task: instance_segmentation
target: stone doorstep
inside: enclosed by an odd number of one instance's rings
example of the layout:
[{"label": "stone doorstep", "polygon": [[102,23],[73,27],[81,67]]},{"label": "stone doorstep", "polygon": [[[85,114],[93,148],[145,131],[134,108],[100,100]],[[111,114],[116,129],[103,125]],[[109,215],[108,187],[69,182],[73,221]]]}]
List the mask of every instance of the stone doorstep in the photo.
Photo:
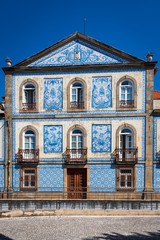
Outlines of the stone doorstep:
[{"label": "stone doorstep", "polygon": [[7,217],[7,218],[12,217],[23,217],[42,216],[132,216],[146,216],[160,216],[160,210],[74,210],[42,210],[38,209],[36,210],[31,210],[25,211],[21,210],[3,211],[0,212],[0,218],[4,218]]}]

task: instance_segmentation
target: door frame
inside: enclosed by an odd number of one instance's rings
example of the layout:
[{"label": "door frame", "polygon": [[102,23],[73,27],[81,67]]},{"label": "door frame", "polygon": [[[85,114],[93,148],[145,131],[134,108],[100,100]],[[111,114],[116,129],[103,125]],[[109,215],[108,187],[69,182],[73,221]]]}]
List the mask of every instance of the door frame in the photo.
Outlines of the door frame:
[{"label": "door frame", "polygon": [[85,166],[81,165],[77,166],[73,165],[74,166],[65,166],[64,169],[64,191],[66,200],[68,198],[67,195],[67,180],[68,182],[67,175],[67,169],[80,169],[85,168],[86,170],[86,175],[87,173],[86,180],[86,188],[87,190],[86,195],[86,199],[88,198],[87,194],[90,190],[90,168],[89,166]]}]

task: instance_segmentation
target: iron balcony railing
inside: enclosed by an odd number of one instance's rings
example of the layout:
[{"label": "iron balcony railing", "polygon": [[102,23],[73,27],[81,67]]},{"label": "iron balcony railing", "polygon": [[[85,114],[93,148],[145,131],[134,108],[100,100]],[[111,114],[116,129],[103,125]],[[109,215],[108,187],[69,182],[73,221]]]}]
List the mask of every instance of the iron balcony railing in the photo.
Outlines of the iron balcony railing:
[{"label": "iron balcony railing", "polygon": [[84,101],[73,101],[75,102],[70,102],[70,108],[73,109],[84,109]]},{"label": "iron balcony railing", "polygon": [[30,163],[34,164],[38,164],[39,160],[39,149],[19,149],[17,154],[16,155],[17,162],[20,164],[25,163],[29,163],[30,165]]},{"label": "iron balcony railing", "polygon": [[84,149],[66,149],[66,150],[63,154],[63,158],[64,162],[69,164],[76,163],[81,163],[79,164],[86,163],[87,161],[87,150],[86,148]]},{"label": "iron balcony railing", "polygon": [[134,107],[134,100],[120,100],[119,103],[119,107]]},{"label": "iron balcony railing", "polygon": [[128,163],[136,164],[138,159],[138,148],[126,148],[124,149],[120,148],[116,148],[114,152],[112,154],[112,158],[114,158],[116,163],[119,164],[130,164]]},{"label": "iron balcony railing", "polygon": [[36,103],[35,102],[33,103],[22,103],[22,109],[26,111],[29,111],[36,110]]}]

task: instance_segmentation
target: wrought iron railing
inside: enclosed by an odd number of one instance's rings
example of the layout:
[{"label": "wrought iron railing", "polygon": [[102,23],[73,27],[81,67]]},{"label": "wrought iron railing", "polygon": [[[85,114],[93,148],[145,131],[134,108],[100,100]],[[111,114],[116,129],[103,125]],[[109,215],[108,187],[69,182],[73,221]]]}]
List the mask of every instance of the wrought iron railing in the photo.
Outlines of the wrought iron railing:
[{"label": "wrought iron railing", "polygon": [[123,149],[119,148],[116,148],[114,152],[112,154],[112,158],[114,158],[116,163],[119,164],[125,164],[129,163],[136,164],[138,159],[138,148],[127,148]]},{"label": "wrought iron railing", "polygon": [[84,101],[73,101],[75,102],[70,102],[70,108],[73,109],[84,109]]},{"label": "wrought iron railing", "polygon": [[31,163],[38,164],[39,160],[39,149],[19,149],[17,154],[16,155],[17,162],[20,164],[25,163]]},{"label": "wrought iron railing", "polygon": [[85,149],[66,149],[66,150],[63,154],[63,158],[64,162],[69,164],[70,162],[70,164],[75,163],[86,163],[87,161],[87,148]]},{"label": "wrought iron railing", "polygon": [[22,103],[22,109],[26,111],[36,110],[36,103],[35,102],[33,103]]},{"label": "wrought iron railing", "polygon": [[134,100],[120,100],[119,103],[119,107],[134,107]]}]

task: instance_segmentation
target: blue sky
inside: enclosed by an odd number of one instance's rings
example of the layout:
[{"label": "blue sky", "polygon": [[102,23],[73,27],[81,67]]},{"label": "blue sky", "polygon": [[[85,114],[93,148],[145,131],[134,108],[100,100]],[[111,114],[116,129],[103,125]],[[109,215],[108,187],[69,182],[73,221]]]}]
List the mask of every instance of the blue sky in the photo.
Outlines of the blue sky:
[{"label": "blue sky", "polygon": [[[154,55],[153,60],[158,62],[157,67],[160,66],[160,0],[81,0],[77,1],[73,0],[0,0],[0,84],[0,102],[2,96],[5,95],[4,86],[4,74],[1,68],[6,66],[5,60],[8,56],[12,60],[12,64],[14,65],[70,35],[75,32],[79,32],[84,33],[84,17],[86,17],[86,35],[90,36],[96,39],[135,56],[145,60],[148,52],[153,52]],[[155,78],[155,89],[160,91],[160,69]]]}]

